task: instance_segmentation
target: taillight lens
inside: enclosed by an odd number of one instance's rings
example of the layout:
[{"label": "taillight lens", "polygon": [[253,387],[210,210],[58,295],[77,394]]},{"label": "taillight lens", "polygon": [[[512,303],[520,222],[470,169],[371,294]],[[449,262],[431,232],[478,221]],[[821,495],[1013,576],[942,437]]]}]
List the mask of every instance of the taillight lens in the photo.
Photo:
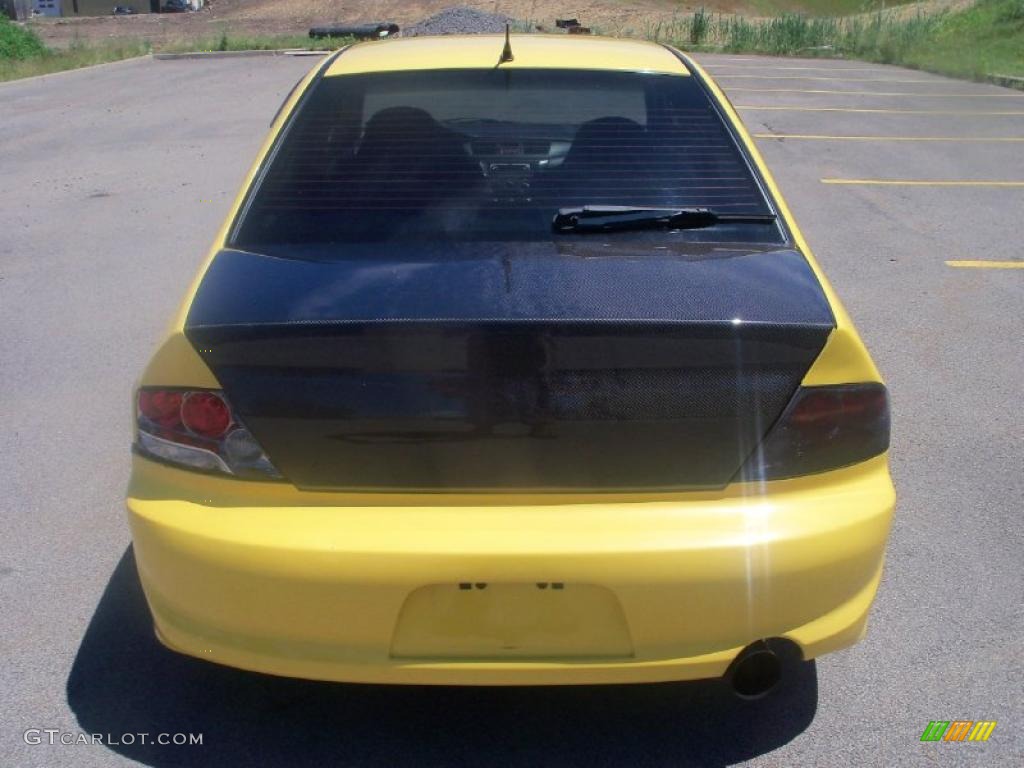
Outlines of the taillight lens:
[{"label": "taillight lens", "polygon": [[154,424],[164,428],[177,428],[181,426],[181,407],[183,396],[181,392],[161,390],[140,390],[138,396],[139,414]]},{"label": "taillight lens", "polygon": [[144,387],[139,390],[137,398],[138,451],[144,455],[183,467],[253,478],[277,478],[281,476],[256,440],[232,411],[223,393],[218,391]]},{"label": "taillight lens", "polygon": [[231,414],[228,406],[224,399],[215,392],[190,392],[183,399],[181,405],[181,422],[190,431],[200,436],[208,438],[218,438],[226,433],[231,423]]},{"label": "taillight lens", "polygon": [[762,443],[746,462],[737,480],[765,480],[786,478],[832,470],[860,462],[883,453],[889,448],[890,418],[886,387],[877,383],[856,384],[810,387],[801,387]]}]

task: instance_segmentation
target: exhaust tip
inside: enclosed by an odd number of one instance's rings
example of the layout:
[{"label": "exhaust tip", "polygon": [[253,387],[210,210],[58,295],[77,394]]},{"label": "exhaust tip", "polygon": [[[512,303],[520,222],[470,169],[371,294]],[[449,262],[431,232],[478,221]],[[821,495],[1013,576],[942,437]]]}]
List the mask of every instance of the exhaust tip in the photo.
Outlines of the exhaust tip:
[{"label": "exhaust tip", "polygon": [[781,679],[782,663],[778,655],[772,650],[765,641],[758,641],[744,648],[736,658],[727,673],[727,679],[734,693],[741,699],[752,700],[761,698],[774,689]]}]

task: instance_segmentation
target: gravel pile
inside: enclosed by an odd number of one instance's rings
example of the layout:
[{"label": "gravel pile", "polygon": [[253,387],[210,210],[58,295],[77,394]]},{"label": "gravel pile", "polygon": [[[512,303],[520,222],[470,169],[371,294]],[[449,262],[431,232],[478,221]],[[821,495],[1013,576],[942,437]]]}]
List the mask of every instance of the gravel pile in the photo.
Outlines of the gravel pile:
[{"label": "gravel pile", "polygon": [[485,12],[466,7],[453,7],[444,9],[435,15],[402,30],[403,36],[458,34],[473,33],[493,33],[504,32],[506,23],[515,24],[515,20],[507,16]]}]

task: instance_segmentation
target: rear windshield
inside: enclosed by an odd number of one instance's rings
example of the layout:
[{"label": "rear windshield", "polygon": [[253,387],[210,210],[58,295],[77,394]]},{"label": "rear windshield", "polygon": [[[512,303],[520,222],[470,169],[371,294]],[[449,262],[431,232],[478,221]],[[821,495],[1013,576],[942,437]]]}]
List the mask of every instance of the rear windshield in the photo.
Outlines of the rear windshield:
[{"label": "rear windshield", "polygon": [[[243,212],[232,245],[254,251],[280,251],[276,246],[309,246],[394,240],[444,241],[560,240],[574,235],[552,234],[552,217],[561,208],[594,205],[710,208],[719,213],[769,214],[770,206],[723,121],[694,77],[664,74],[596,71],[475,69],[377,73],[327,77],[318,82],[291,123]],[[630,240],[779,242],[783,236],[775,225],[727,222],[707,229],[618,232],[600,237]]]}]

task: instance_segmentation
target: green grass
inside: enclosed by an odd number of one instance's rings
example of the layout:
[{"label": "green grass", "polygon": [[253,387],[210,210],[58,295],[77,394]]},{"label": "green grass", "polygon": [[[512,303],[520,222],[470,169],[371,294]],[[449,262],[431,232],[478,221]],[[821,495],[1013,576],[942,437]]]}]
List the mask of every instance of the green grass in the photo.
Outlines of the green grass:
[{"label": "green grass", "polygon": [[37,35],[31,30],[12,22],[5,16],[0,15],[0,60],[22,61],[43,55],[47,50]]},{"label": "green grass", "polygon": [[883,10],[847,17],[818,17],[789,13],[766,19],[748,19],[744,17],[709,13],[701,9],[688,17],[680,17],[667,24],[654,25],[645,30],[645,36],[691,50],[853,58],[912,67],[960,77],[981,78],[992,75],[1024,76],[1024,0],[980,0],[963,11],[904,14]]},{"label": "green grass", "polygon": [[914,2],[914,0],[748,0],[748,5],[752,7],[754,13],[761,16],[773,16],[788,13],[796,13],[815,16],[842,16],[869,12]]},{"label": "green grass", "polygon": [[333,38],[329,40],[312,40],[305,36],[274,36],[256,37],[231,35],[225,30],[216,38],[176,42],[154,46],[144,41],[129,39],[111,40],[96,44],[73,43],[66,48],[54,49],[46,48],[32,30],[0,17],[0,81],[11,80],[52,73],[141,56],[156,52],[230,51],[247,50],[302,49],[329,50],[352,42],[347,38]]},{"label": "green grass", "polygon": [[45,48],[40,52],[28,57],[19,59],[4,57],[0,57],[0,82],[41,75],[116,61],[145,55],[151,52],[149,45],[138,41],[112,41],[99,45],[88,45],[74,44],[65,49],[55,50]]},{"label": "green grass", "polygon": [[779,55],[813,55],[858,57],[897,62],[906,51],[935,35],[945,18],[942,14],[916,14],[903,19],[884,11],[849,17],[811,17],[790,13],[767,19],[750,19],[740,16],[712,14],[699,10],[690,17],[678,19],[673,26],[653,30],[653,37],[695,49]]},{"label": "green grass", "polygon": [[905,53],[900,63],[913,67],[961,77],[976,77],[996,74],[1024,77],[1024,0],[983,0],[968,10],[947,16],[927,41],[911,46]]},{"label": "green grass", "polygon": [[250,50],[302,49],[307,50],[332,50],[352,42],[354,38],[335,38],[315,40],[303,35],[257,36],[244,36],[230,35],[226,30],[217,37],[204,40],[182,41],[163,45],[156,49],[159,52],[229,51]]}]

